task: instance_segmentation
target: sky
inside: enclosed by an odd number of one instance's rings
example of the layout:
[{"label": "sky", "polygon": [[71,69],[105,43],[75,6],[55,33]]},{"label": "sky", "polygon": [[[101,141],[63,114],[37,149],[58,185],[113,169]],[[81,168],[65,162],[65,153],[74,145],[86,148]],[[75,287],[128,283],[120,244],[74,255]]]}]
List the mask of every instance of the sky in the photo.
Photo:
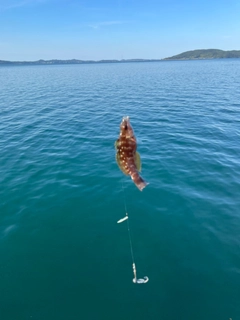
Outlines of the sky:
[{"label": "sky", "polygon": [[0,60],[17,61],[33,61],[41,59],[47,60],[54,59],[75,59],[88,60],[141,58],[146,59],[160,59],[172,56],[187,51],[197,49],[205,49],[240,50],[240,0],[107,0],[0,0]]}]

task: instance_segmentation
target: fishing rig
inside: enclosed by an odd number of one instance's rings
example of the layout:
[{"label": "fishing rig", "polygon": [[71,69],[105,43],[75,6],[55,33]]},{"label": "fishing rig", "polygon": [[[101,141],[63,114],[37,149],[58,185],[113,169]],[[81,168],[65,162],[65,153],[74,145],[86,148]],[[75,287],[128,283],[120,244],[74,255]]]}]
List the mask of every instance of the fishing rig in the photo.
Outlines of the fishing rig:
[{"label": "fishing rig", "polygon": [[124,217],[116,222],[119,223],[121,223],[125,221],[127,221],[127,227],[129,239],[130,249],[131,254],[132,262],[133,273],[134,277],[132,281],[137,284],[144,284],[148,282],[149,280],[150,279],[146,276],[145,276],[142,278],[137,278],[137,273],[135,261],[133,251],[132,239],[130,230],[129,217],[127,211],[126,201],[125,190],[122,182],[122,187],[124,199],[125,211],[125,217]]}]

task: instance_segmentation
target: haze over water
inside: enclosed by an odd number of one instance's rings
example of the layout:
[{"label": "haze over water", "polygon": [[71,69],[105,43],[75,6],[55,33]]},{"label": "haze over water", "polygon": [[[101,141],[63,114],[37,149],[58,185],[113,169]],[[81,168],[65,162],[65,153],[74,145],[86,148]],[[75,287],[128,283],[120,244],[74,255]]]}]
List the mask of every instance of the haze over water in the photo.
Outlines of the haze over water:
[{"label": "haze over water", "polygon": [[[57,319],[144,320],[217,320],[240,319],[240,93],[240,60],[229,59],[208,61],[167,61],[156,63],[143,63],[41,66],[0,67],[0,253],[0,320],[26,319],[47,320]],[[118,137],[121,118],[129,115],[138,141],[138,148],[142,161],[142,177],[150,183],[141,193],[129,178],[123,175],[115,162],[114,142]],[[150,280],[144,285],[133,284],[132,264],[126,223],[115,223],[125,215],[122,182],[125,190],[138,277],[148,276]]]}]

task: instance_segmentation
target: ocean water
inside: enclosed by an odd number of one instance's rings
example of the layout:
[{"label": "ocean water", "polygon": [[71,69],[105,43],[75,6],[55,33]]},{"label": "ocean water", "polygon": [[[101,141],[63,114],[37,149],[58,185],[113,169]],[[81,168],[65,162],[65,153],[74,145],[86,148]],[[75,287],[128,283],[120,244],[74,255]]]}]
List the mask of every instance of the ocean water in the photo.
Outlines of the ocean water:
[{"label": "ocean water", "polygon": [[[240,59],[206,61],[170,61],[151,63],[0,67],[0,74],[0,267],[0,320],[6,320],[78,320],[160,320],[240,320]],[[129,114],[138,142],[138,148],[142,161],[142,177],[150,183],[141,193],[128,177],[124,176],[115,163],[114,142],[118,137],[121,118]],[[133,283],[132,262],[126,221],[119,225],[116,221],[125,216],[124,199],[127,205],[134,256],[138,277],[149,276],[149,283],[140,285]]]}]

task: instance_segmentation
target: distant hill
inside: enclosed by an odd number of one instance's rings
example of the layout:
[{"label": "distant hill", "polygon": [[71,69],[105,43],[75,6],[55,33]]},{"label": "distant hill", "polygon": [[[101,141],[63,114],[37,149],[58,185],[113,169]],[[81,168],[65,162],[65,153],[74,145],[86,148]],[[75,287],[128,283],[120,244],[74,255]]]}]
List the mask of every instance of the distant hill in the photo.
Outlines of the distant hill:
[{"label": "distant hill", "polygon": [[141,62],[156,62],[164,60],[191,60],[210,59],[233,58],[240,58],[240,50],[225,51],[217,49],[203,49],[199,50],[196,50],[184,52],[180,54],[170,57],[163,59],[133,59],[111,60],[101,60],[97,61],[93,60],[77,60],[79,59],[61,60],[56,59],[48,60],[26,61],[10,61],[0,60],[0,66],[3,65],[49,65],[72,64],[88,64],[111,63],[118,63]]},{"label": "distant hill", "polygon": [[180,54],[170,57],[163,59],[164,60],[187,60],[206,59],[212,59],[231,58],[240,58],[240,50],[225,51],[217,49],[202,49],[200,50],[196,50],[184,52]]},{"label": "distant hill", "polygon": [[149,62],[160,61],[160,59],[132,59],[112,60],[101,60],[97,61],[91,60],[79,60],[75,59],[67,60],[60,60],[55,59],[51,60],[47,60],[29,61],[8,61],[0,60],[0,65],[50,65],[69,64],[87,64],[106,63],[119,63],[138,62]]}]

